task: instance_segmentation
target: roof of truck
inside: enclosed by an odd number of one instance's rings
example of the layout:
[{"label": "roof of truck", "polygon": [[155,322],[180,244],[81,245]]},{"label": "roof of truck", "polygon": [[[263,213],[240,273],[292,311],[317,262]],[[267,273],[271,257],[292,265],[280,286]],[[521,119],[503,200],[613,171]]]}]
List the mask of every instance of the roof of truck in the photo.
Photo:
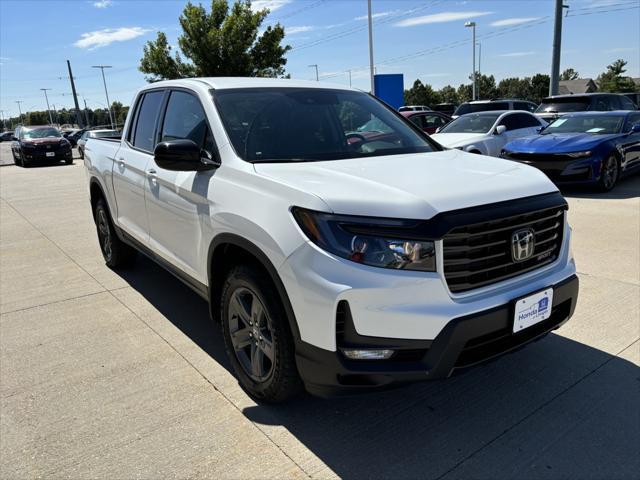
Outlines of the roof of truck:
[{"label": "roof of truck", "polygon": [[290,88],[318,88],[348,90],[358,90],[344,85],[327,82],[321,82],[305,80],[273,78],[251,77],[202,77],[200,78],[191,78],[156,82],[145,86],[145,89],[166,86],[207,85],[211,88],[216,89],[247,88],[289,87]]}]

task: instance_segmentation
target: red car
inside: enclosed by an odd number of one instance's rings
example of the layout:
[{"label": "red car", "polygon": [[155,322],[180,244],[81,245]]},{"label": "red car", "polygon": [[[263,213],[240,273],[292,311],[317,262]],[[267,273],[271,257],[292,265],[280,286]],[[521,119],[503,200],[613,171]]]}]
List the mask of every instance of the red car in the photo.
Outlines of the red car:
[{"label": "red car", "polygon": [[431,134],[435,133],[438,128],[443,126],[453,120],[450,116],[441,112],[431,111],[404,111],[399,113],[402,115],[413,123],[427,133]]}]

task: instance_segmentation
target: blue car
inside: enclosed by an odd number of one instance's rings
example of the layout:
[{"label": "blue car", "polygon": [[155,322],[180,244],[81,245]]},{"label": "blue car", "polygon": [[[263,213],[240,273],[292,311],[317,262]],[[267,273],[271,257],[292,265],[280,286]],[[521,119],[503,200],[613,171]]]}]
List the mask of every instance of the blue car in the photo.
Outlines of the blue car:
[{"label": "blue car", "polygon": [[556,120],[541,131],[539,135],[530,136],[518,139],[506,144],[501,153],[501,157],[531,165],[541,170],[553,181],[558,184],[591,184],[603,191],[608,191],[613,188],[620,177],[640,170],[640,111],[610,111],[608,112],[579,112],[567,114]]}]

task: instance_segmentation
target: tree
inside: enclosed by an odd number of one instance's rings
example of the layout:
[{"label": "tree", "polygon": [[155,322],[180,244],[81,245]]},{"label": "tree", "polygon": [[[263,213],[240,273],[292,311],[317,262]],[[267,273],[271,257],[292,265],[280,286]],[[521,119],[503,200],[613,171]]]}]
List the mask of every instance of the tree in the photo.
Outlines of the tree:
[{"label": "tree", "polygon": [[458,104],[458,98],[457,93],[455,88],[450,85],[446,85],[446,86],[442,88],[439,92],[441,98],[441,102],[445,103],[449,103]]},{"label": "tree", "polygon": [[622,59],[619,59],[607,66],[607,71],[598,76],[597,81],[600,91],[605,92],[631,92],[635,91],[635,85],[631,77],[621,75],[626,72],[625,68],[628,62]]},{"label": "tree", "polygon": [[542,99],[548,96],[549,92],[550,80],[550,76],[545,74],[537,74],[532,77],[530,81],[531,85],[529,94],[527,97],[527,99],[536,103],[541,103]]},{"label": "tree", "polygon": [[423,84],[418,78],[414,83],[411,89],[405,91],[405,105],[423,105],[430,106],[441,102],[441,96],[428,84]]},{"label": "tree", "polygon": [[569,68],[564,70],[561,74],[559,78],[559,80],[563,81],[574,80],[578,78],[579,78],[579,73],[575,70],[573,68]]},{"label": "tree", "polygon": [[281,25],[269,26],[258,36],[258,31],[269,12],[268,8],[253,13],[250,0],[236,0],[229,12],[228,0],[212,0],[210,13],[200,4],[196,6],[189,2],[185,7],[179,19],[183,34],[178,38],[179,52],[172,56],[172,48],[168,43],[166,35],[159,31],[156,40],[145,44],[139,70],[147,75],[147,81],[153,81],[191,76],[254,76],[271,77],[284,76],[286,60],[283,56],[292,48],[288,45],[281,45],[285,32]]},{"label": "tree", "polygon": [[530,95],[531,87],[530,78],[526,77],[522,79],[518,77],[514,77],[510,78],[506,78],[500,81],[497,87],[497,96],[503,98],[518,98],[527,99]]}]

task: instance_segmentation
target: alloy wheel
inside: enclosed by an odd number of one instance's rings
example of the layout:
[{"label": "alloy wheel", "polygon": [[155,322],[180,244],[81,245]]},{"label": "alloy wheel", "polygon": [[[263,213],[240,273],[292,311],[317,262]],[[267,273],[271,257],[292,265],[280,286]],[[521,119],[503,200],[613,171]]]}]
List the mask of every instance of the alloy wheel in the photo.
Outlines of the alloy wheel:
[{"label": "alloy wheel", "polygon": [[603,186],[608,190],[612,188],[615,184],[617,180],[618,174],[618,167],[616,159],[611,155],[605,162],[603,166],[603,170],[602,174],[603,180]]},{"label": "alloy wheel", "polygon": [[97,213],[97,222],[99,238],[102,251],[107,261],[111,259],[113,251],[112,250],[112,241],[110,228],[106,214],[105,209],[99,209]]},{"label": "alloy wheel", "polygon": [[229,331],[235,355],[245,373],[254,381],[261,382],[266,381],[273,372],[275,353],[274,340],[272,322],[263,303],[256,293],[245,287],[240,287],[234,291],[231,297],[228,310],[228,319]]}]

